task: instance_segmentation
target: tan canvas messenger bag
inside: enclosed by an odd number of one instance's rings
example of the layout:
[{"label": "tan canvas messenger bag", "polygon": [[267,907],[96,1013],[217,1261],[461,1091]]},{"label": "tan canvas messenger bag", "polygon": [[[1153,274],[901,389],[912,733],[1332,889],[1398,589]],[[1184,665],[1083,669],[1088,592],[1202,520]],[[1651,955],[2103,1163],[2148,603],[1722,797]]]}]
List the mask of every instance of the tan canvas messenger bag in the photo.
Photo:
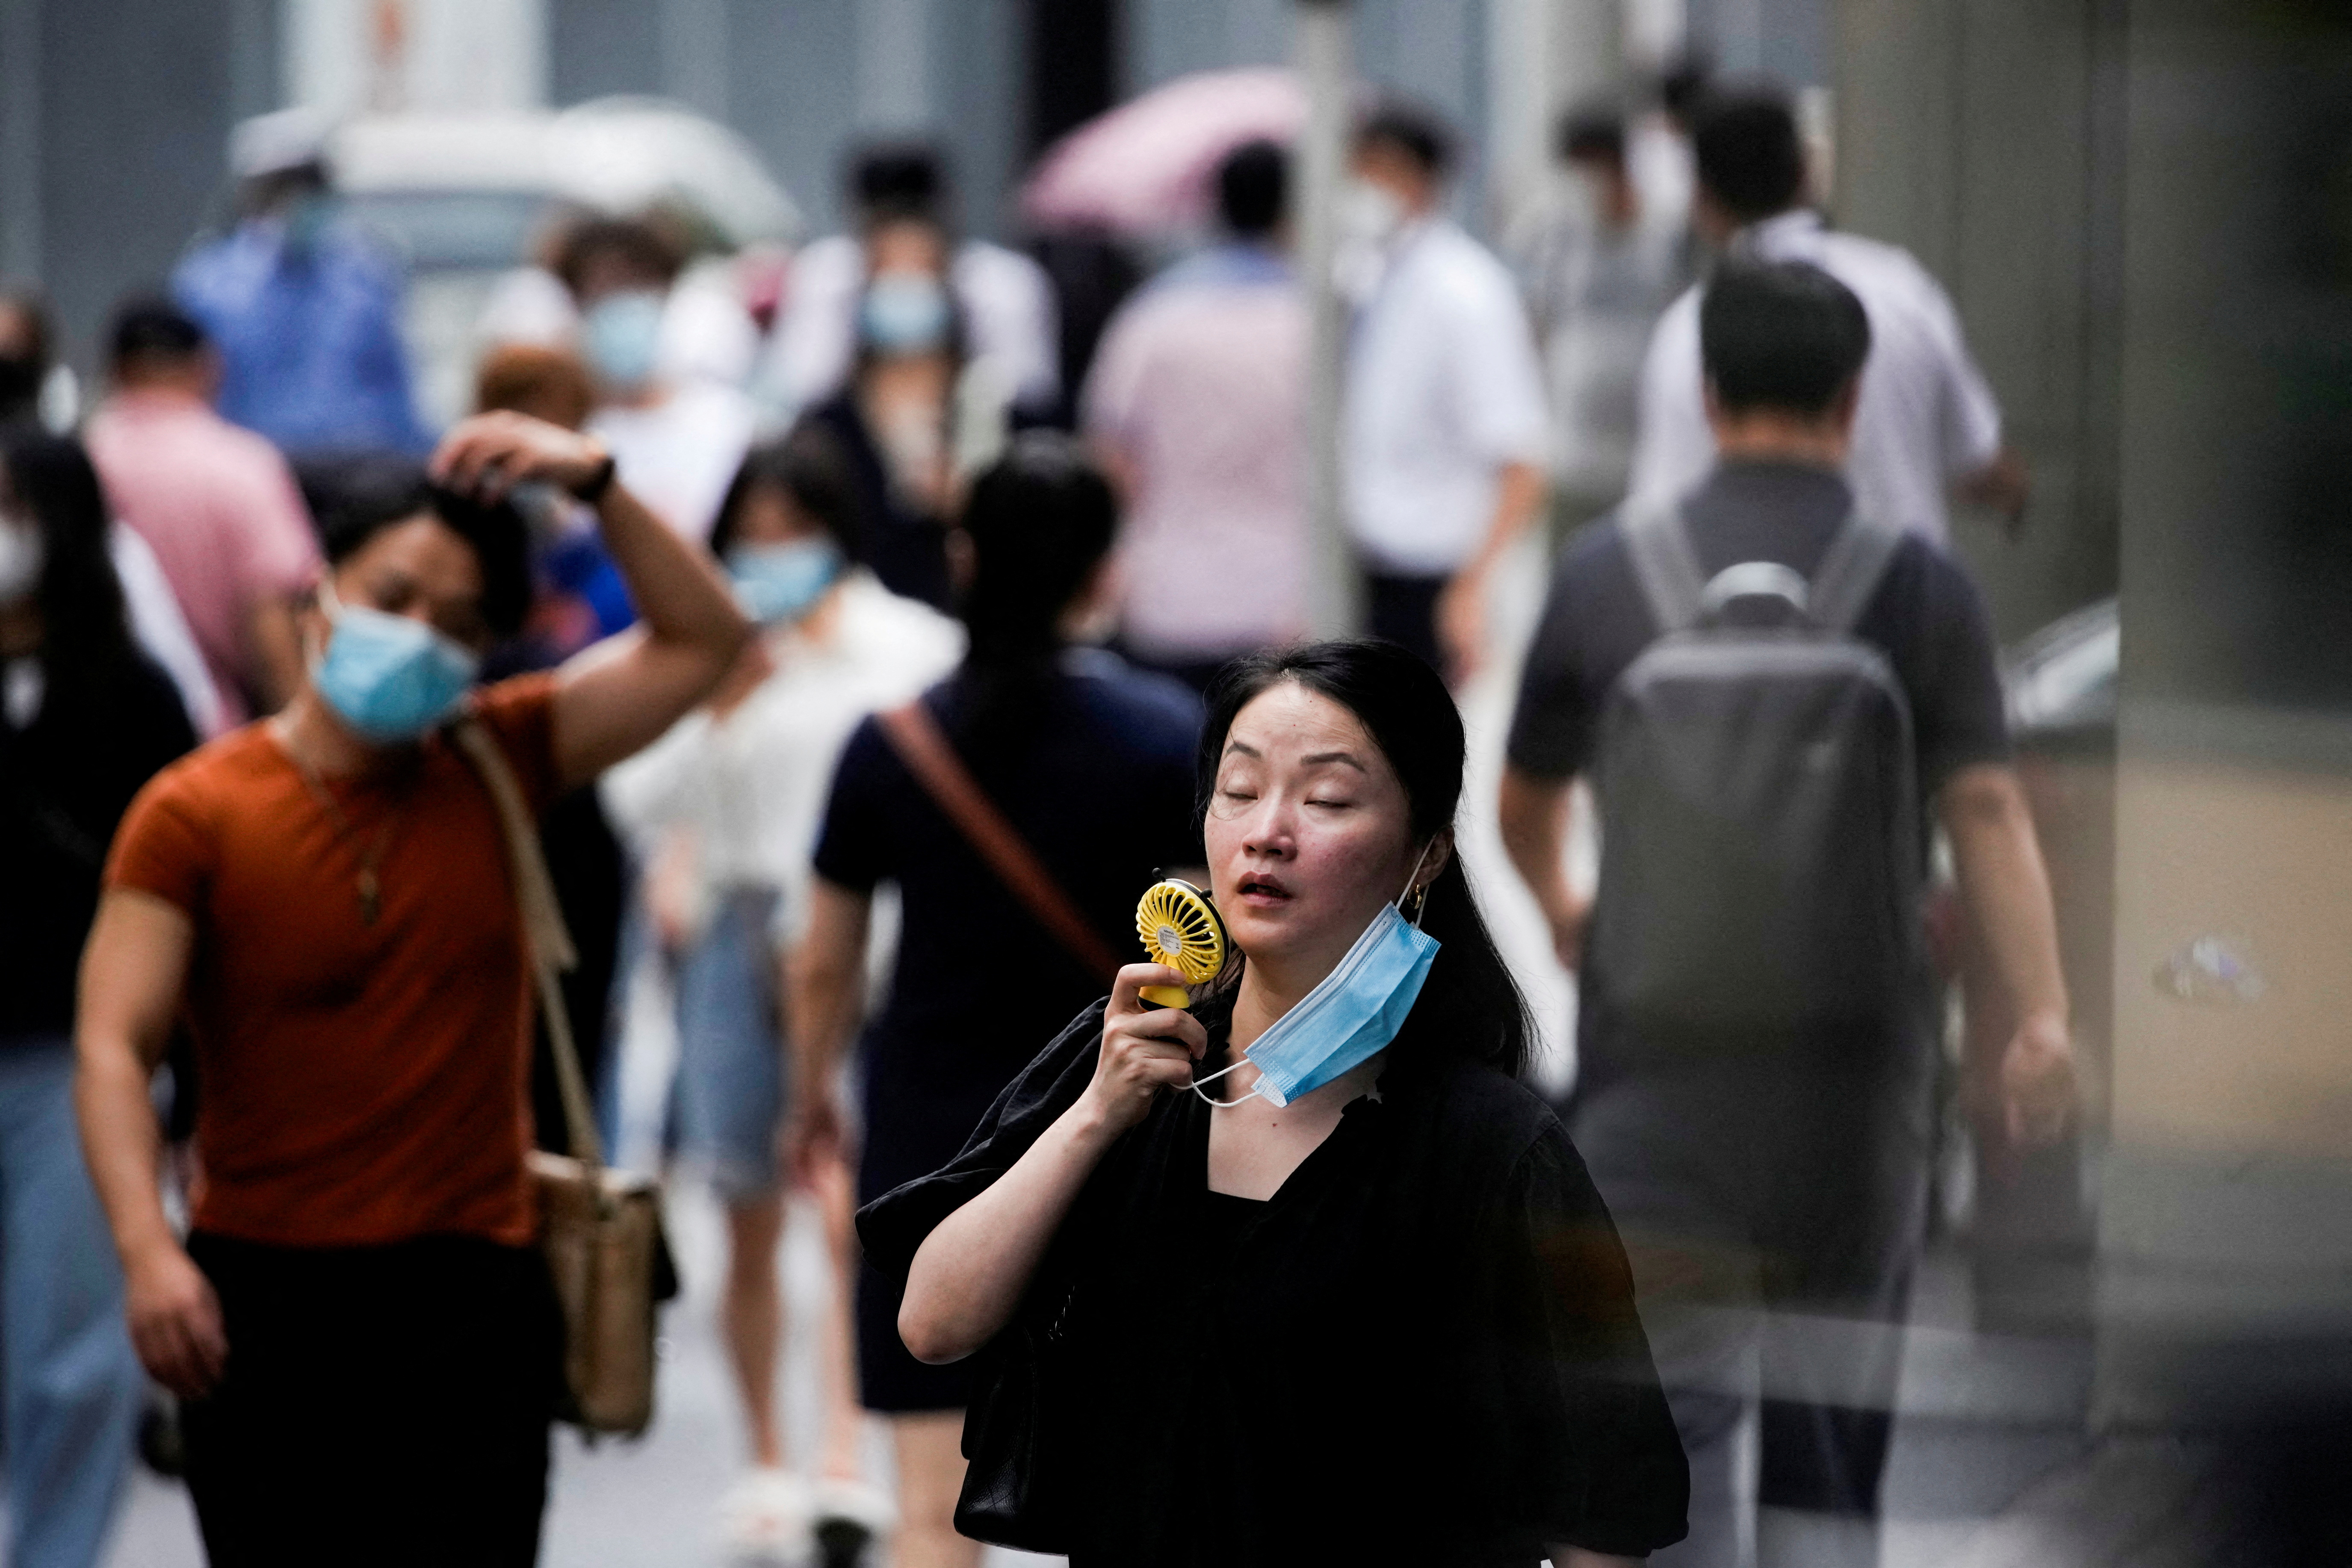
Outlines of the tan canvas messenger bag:
[{"label": "tan canvas messenger bag", "polygon": [[488,787],[499,812],[519,894],[524,932],[564,1114],[570,1156],[535,1150],[528,1157],[539,1208],[540,1237],[565,1321],[566,1420],[589,1433],[636,1436],[649,1426],[655,1406],[656,1304],[676,1293],[676,1280],[664,1233],[658,1182],[606,1166],[558,975],[577,960],[541,848],[537,827],[505,755],[478,721],[467,718],[453,727],[453,734]]}]

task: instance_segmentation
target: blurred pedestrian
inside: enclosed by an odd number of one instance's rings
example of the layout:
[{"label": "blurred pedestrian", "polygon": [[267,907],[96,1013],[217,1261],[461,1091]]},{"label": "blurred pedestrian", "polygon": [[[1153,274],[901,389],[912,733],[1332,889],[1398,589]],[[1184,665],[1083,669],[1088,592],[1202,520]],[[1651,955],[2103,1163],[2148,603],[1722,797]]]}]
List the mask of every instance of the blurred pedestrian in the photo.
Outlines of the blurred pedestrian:
[{"label": "blurred pedestrian", "polygon": [[[889,591],[944,609],[951,601],[948,540],[961,487],[960,454],[976,455],[1003,441],[1003,412],[985,391],[970,395],[965,328],[947,283],[948,258],[937,228],[924,222],[900,221],[880,226],[867,237],[875,268],[863,286],[857,310],[857,351],[850,383],[805,415],[805,423],[824,430],[842,455],[858,500],[864,558]],[[995,427],[976,435],[970,426],[977,420]]]},{"label": "blurred pedestrian", "polygon": [[983,239],[956,237],[955,195],[942,153],[926,142],[896,141],[870,144],[855,151],[845,166],[844,205],[851,213],[853,233],[817,239],[794,256],[785,301],[756,380],[787,421],[838,393],[852,374],[862,340],[863,302],[874,276],[892,270],[897,262],[877,249],[877,236],[911,224],[929,229],[943,259],[940,270],[967,329],[969,353],[1001,386],[1003,398],[1032,416],[1050,414],[1060,394],[1055,301],[1045,274],[1030,258]]},{"label": "blurred pedestrian", "polygon": [[849,1180],[837,1161],[814,1184],[835,1246],[839,1317],[820,1325],[824,1426],[814,1488],[790,1468],[774,1393],[783,1315],[776,1264],[785,1210],[777,1159],[783,1109],[780,954],[808,914],[811,857],[837,759],[853,729],[871,711],[911,700],[956,664],[964,640],[952,620],[888,592],[856,562],[856,499],[823,431],[807,427],[751,453],[723,504],[711,542],[761,630],[709,702],[646,752],[609,772],[601,786],[611,815],[647,868],[643,885],[677,999],[677,1064],[669,1109],[677,1154],[712,1184],[726,1210],[730,1252],[720,1324],[745,1414],[752,1469],[721,1504],[730,1546],[740,1554],[791,1555],[806,1549],[811,1521],[877,1533],[888,1521],[888,1500],[865,1484],[847,1324]]},{"label": "blurred pedestrian", "polygon": [[1138,987],[1184,983],[1176,970],[1132,963],[1024,1069],[950,1164],[892,1191],[859,1216],[876,1265],[906,1280],[900,1329],[923,1361],[950,1363],[1019,1329],[1016,1313],[1052,1323],[1044,1397],[1024,1410],[974,1409],[974,1464],[1011,1458],[994,1422],[1009,1417],[1029,1498],[1058,1503],[1060,1541],[1073,1563],[1630,1563],[1683,1534],[1685,1467],[1636,1315],[1623,1252],[1557,1117],[1523,1085],[1529,1024],[1453,849],[1465,745],[1461,719],[1435,672],[1393,644],[1322,643],[1240,661],[1214,685],[1197,764],[1212,892],[1241,961],[1190,1010],[1150,1005]]},{"label": "blurred pedestrian", "polygon": [[1551,478],[1553,515],[1561,537],[1571,533],[1614,506],[1625,493],[1636,434],[1643,357],[1657,319],[1691,280],[1691,246],[1686,226],[1651,211],[1631,164],[1626,119],[1612,108],[1588,108],[1562,116],[1556,149],[1569,183],[1562,198],[1527,216],[1507,243],[1545,359],[1552,416]]},{"label": "blurred pedestrian", "polygon": [[1370,630],[1415,651],[1457,685],[1479,666],[1486,638],[1485,600],[1495,568],[1543,506],[1546,419],[1540,373],[1525,313],[1507,269],[1441,210],[1454,155],[1453,132],[1430,112],[1395,103],[1374,111],[1356,130],[1351,157],[1353,227],[1367,251],[1356,286],[1363,300],[1349,349],[1345,398],[1347,518],[1368,576]]},{"label": "blurred pedestrian", "polygon": [[[126,605],[134,640],[171,678],[185,712],[200,738],[218,734],[233,722],[176,594],[152,546],[116,515],[108,528],[109,551]],[[69,371],[51,363],[54,332],[46,307],[37,291],[23,289],[0,290],[0,425],[37,421],[51,430],[68,427],[78,395]],[[11,387],[36,389],[26,398],[7,395]]]},{"label": "blurred pedestrian", "polygon": [[[2020,1025],[1997,1068],[2013,1131],[2029,1142],[2056,1136],[2071,1102],[2071,1047],[2048,882],[2008,752],[2002,694],[1985,613],[1971,581],[1937,545],[1868,520],[1845,477],[1872,329],[1856,294],[1810,264],[1728,261],[1705,287],[1699,319],[1717,463],[1675,507],[1636,500],[1565,554],[1528,660],[1509,740],[1500,815],[1506,847],[1551,921],[1560,961],[1580,973],[1572,1134],[1632,1253],[1643,1315],[1692,1463],[1692,1538],[1657,1565],[1734,1565],[1752,1532],[1763,1568],[1875,1564],[1878,1508],[1910,1280],[1924,1236],[1939,1030],[1920,926],[1928,812],[1948,835],[1961,889]],[[1580,773],[1595,782],[1604,845],[1597,904],[1589,910],[1568,887],[1562,849],[1570,784]],[[1761,1466],[1742,1484],[1741,1432],[1760,1408]]]},{"label": "blurred pedestrian", "polygon": [[387,447],[421,454],[431,443],[415,410],[407,353],[400,334],[401,276],[394,263],[340,217],[328,156],[329,122],[314,110],[298,107],[254,118],[236,126],[228,148],[238,216],[231,231],[194,248],[173,273],[172,292],[218,348],[222,363],[217,404],[226,418],[262,434],[288,453]]},{"label": "blurred pedestrian", "polygon": [[1121,309],[1106,333],[1083,397],[1082,424],[1125,495],[1126,511],[1118,552],[1120,645],[1140,663],[1177,675],[1199,690],[1231,657],[1294,640],[1307,631],[1309,550],[1303,493],[1307,304],[1286,254],[1288,157],[1276,144],[1261,141],[1235,150],[1217,170],[1217,192],[1223,242],[1171,268]]},{"label": "blurred pedestrian", "polygon": [[685,260],[682,250],[662,227],[640,219],[599,219],[583,221],[564,239],[557,271],[580,310],[580,352],[594,381],[598,403],[585,427],[615,455],[622,478],[672,530],[697,542],[708,539],[721,501],[752,438],[753,408],[741,392],[707,378],[675,378],[665,372],[660,356],[662,327],[669,296]]},{"label": "blurred pedestrian", "polygon": [[221,711],[231,725],[280,708],[302,681],[302,653],[296,630],[296,603],[318,574],[319,549],[300,493],[283,457],[267,441],[217,416],[211,404],[220,381],[220,359],[194,319],[165,299],[136,299],[117,311],[110,339],[110,393],[88,423],[87,441],[117,515],[147,543],[163,570],[203,653]]},{"label": "blurred pedestrian", "polygon": [[195,742],[171,681],[134,645],[107,548],[109,521],[96,476],[79,447],[18,423],[0,434],[0,1439],[7,1481],[10,1563],[31,1568],[95,1568],[127,1468],[145,1385],[121,1321],[123,1282],[80,1152],[72,1110],[74,975],[99,899],[101,868],[120,817],[147,779]]},{"label": "blurred pedestrian", "polygon": [[[530,638],[559,658],[631,625],[635,615],[616,566],[602,546],[593,510],[543,493],[530,519],[540,583],[530,622]],[[595,389],[584,362],[569,348],[509,342],[488,351],[477,369],[475,411],[513,411],[573,430],[583,428],[596,408]]]},{"label": "blurred pedestrian", "polygon": [[[1870,518],[1943,542],[1948,536],[1948,493],[2001,511],[2013,531],[2021,520],[2029,491],[2023,466],[2002,446],[2000,410],[1968,348],[1957,312],[1946,291],[1912,255],[1894,246],[1827,229],[1811,203],[1804,153],[1793,110],[1777,90],[1717,92],[1696,110],[1694,142],[1699,187],[1694,219],[1700,237],[1721,252],[1755,259],[1807,261],[1824,268],[1856,294],[1871,319],[1871,345],[1847,469],[1859,506]],[[1696,288],[1668,309],[1651,341],[1643,370],[1640,435],[1631,479],[1635,493],[1672,502],[1705,478],[1716,458],[1706,403]]]},{"label": "blurred pedestrian", "polygon": [[[347,1563],[531,1563],[536,1556],[561,1352],[559,1311],[540,1252],[527,1168],[530,984],[509,853],[489,790],[448,726],[477,723],[537,809],[656,738],[710,689],[737,655],[747,628],[714,570],[621,487],[597,442],[504,413],[466,421],[442,445],[430,508],[402,518],[360,513],[327,539],[328,573],[300,626],[314,672],[278,718],[241,730],[159,776],[136,800],[116,841],[79,989],[80,1126],[126,1272],[131,1337],[152,1374],[182,1396],[190,1491],[214,1562],[293,1562],[331,1551]],[[562,486],[592,501],[643,613],[644,636],[565,666],[467,693],[483,651],[519,626],[530,594],[521,521],[499,489],[526,481]],[[183,1246],[162,1209],[148,1077],[176,1020],[191,1029],[202,1083],[191,1235]]]},{"label": "blurred pedestrian", "polygon": [[47,309],[37,290],[18,287],[0,288],[0,424],[33,421],[40,416],[43,394],[54,368],[50,324]]},{"label": "blurred pedestrian", "polygon": [[[1034,1049],[1104,989],[1108,965],[1096,961],[1133,942],[1135,899],[1161,869],[1197,863],[1190,762],[1200,721],[1197,699],[1175,681],[1133,671],[1109,654],[1068,647],[1069,632],[1100,608],[1117,510],[1108,484],[1071,440],[1040,432],[1025,435],[974,484],[962,523],[972,548],[972,578],[960,607],[971,641],[963,665],[889,725],[869,719],[852,736],[835,777],[817,847],[807,924],[793,958],[788,1148],[796,1172],[846,1146],[850,1120],[839,1103],[838,1068],[858,1027],[874,891],[884,881],[898,887],[902,933],[887,1003],[863,1034],[858,1194],[863,1203],[946,1163]],[[857,1350],[863,1405],[892,1418],[902,1521],[894,1560],[906,1568],[975,1563],[978,1547],[956,1535],[950,1521],[965,1463],[958,1448],[969,1371],[918,1363],[898,1338],[898,1289],[867,1269],[857,1286]],[[941,788],[978,798],[1003,827],[982,843],[942,801]],[[997,870],[1007,845],[1026,863],[1028,893],[1015,890]],[[1038,899],[1047,900],[1077,931],[1045,924]],[[900,744],[930,757],[919,774]]]}]

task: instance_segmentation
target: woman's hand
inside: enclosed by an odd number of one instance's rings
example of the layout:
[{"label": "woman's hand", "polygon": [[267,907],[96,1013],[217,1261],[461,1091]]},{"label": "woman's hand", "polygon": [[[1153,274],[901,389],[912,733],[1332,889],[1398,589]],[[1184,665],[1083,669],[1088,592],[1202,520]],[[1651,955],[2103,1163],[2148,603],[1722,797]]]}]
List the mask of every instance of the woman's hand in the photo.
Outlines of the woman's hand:
[{"label": "woman's hand", "polygon": [[1154,963],[1136,963],[1119,969],[1106,1014],[1103,1040],[1094,1078],[1081,1098],[1080,1108],[1091,1113],[1105,1131],[1114,1136],[1142,1121],[1160,1089],[1189,1086],[1193,1066],[1206,1052],[1204,1026],[1186,1009],[1156,1006],[1139,998],[1142,985],[1187,985],[1186,978],[1175,969]]},{"label": "woman's hand", "polygon": [[602,440],[519,413],[500,411],[474,416],[458,423],[444,437],[430,460],[429,470],[435,481],[488,502],[499,499],[517,483],[538,480],[573,492],[597,477],[608,455]]}]

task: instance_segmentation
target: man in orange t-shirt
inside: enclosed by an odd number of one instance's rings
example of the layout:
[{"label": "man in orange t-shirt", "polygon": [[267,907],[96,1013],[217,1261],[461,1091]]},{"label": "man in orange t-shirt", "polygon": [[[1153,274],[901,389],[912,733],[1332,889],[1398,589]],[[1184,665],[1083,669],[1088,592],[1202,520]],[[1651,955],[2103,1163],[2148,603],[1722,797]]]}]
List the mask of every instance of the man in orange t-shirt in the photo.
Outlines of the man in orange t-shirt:
[{"label": "man in orange t-shirt", "polygon": [[[700,700],[734,658],[748,629],[712,564],[618,487],[598,442],[517,415],[488,415],[454,429],[412,502],[341,520],[326,540],[327,575],[300,621],[310,675],[280,715],[228,734],[158,775],[133,804],[115,840],[105,896],[85,954],[78,1032],[82,1137],[125,1268],[131,1335],[149,1372],[183,1396],[190,1488],[214,1562],[530,1564],[536,1558],[562,1328],[541,1262],[528,1179],[530,1005],[527,958],[501,827],[486,784],[446,732],[453,718],[478,716],[538,808],[652,741]],[[520,626],[530,592],[523,525],[503,491],[523,480],[559,484],[593,502],[644,627],[561,668],[469,692],[483,650]],[[193,1228],[184,1247],[165,1220],[147,1084],[176,1019],[191,1028],[201,1084]]]}]

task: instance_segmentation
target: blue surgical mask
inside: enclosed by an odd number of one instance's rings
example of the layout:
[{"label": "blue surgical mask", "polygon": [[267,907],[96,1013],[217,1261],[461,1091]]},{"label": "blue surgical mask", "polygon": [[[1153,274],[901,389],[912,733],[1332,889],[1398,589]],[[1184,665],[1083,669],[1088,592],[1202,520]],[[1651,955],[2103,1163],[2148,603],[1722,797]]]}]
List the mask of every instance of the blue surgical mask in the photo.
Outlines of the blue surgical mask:
[{"label": "blue surgical mask", "polygon": [[[1441,943],[1405,921],[1394,903],[1387,903],[1331,972],[1243,1053],[1262,1073],[1249,1092],[1231,1101],[1216,1101],[1200,1086],[1235,1069],[1237,1063],[1194,1083],[1195,1092],[1219,1108],[1232,1108],[1255,1096],[1280,1108],[1341,1077],[1388,1047],[1401,1030],[1423,986]],[[1417,879],[1422,860],[1417,859],[1412,877]]]},{"label": "blue surgical mask", "polygon": [[333,625],[324,653],[312,662],[312,684],[327,705],[362,739],[382,746],[417,740],[449,716],[478,677],[479,658],[468,649],[422,621],[365,607],[341,605],[330,586],[320,586],[321,604]]},{"label": "blue surgical mask", "polygon": [[762,625],[796,622],[809,612],[838,577],[845,565],[840,548],[827,539],[805,539],[776,543],[736,545],[728,551],[726,560],[739,602],[746,614]]},{"label": "blue surgical mask", "polygon": [[920,272],[883,272],[870,279],[860,305],[860,331],[865,342],[878,352],[892,354],[913,354],[937,350],[946,342],[951,314],[947,290],[936,277]]},{"label": "blue surgical mask", "polygon": [[587,311],[582,321],[582,348],[593,372],[605,385],[625,392],[638,390],[652,382],[656,372],[665,305],[664,295],[655,290],[629,290],[604,297]]}]

